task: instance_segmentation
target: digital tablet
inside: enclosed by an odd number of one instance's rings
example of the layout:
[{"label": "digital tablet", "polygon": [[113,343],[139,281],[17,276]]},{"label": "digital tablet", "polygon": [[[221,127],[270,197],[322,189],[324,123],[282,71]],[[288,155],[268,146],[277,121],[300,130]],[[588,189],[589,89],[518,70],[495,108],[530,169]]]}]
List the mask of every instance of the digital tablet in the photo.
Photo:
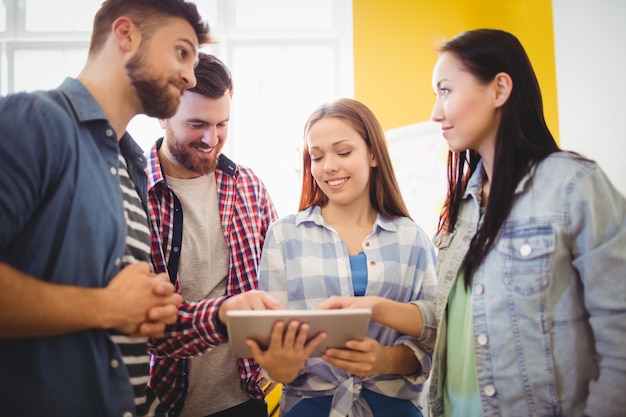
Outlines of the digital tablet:
[{"label": "digital tablet", "polygon": [[294,320],[309,324],[309,340],[322,331],[327,332],[327,337],[313,352],[310,356],[315,357],[321,356],[326,349],[332,347],[344,347],[346,340],[364,340],[371,316],[371,309],[363,308],[354,309],[306,310],[230,310],[226,314],[228,336],[233,356],[240,358],[252,357],[252,353],[245,342],[248,338],[257,341],[262,349],[266,349],[269,345],[270,336],[274,325],[277,321],[287,322]]}]

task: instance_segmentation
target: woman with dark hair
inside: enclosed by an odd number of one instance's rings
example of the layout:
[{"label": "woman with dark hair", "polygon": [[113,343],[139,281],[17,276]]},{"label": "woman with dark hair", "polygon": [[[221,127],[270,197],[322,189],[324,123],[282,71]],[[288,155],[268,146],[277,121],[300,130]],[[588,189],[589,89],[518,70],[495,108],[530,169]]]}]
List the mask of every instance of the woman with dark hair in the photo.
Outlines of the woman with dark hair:
[{"label": "woman with dark hair", "polygon": [[[397,184],[382,128],[369,108],[355,100],[341,99],[318,108],[306,123],[303,149],[302,186],[299,213],[280,218],[268,230],[261,258],[258,288],[266,291],[288,309],[314,309],[332,295],[377,296],[407,304],[422,317],[434,317],[435,271],[435,248],[422,229],[411,220]],[[280,404],[281,416],[416,416],[422,416],[416,404],[422,385],[430,371],[430,352],[434,344],[434,333],[418,338],[408,336],[374,322],[370,323],[365,341],[348,341],[344,349],[328,349],[321,358],[308,358],[312,351],[322,340],[320,336],[307,343],[307,326],[294,321],[287,326],[280,322],[276,326],[268,349],[262,352],[254,341],[248,341],[256,360],[273,380],[283,383],[283,393]]]},{"label": "woman with dark hair", "polygon": [[[430,384],[431,416],[623,416],[626,409],[626,246],[626,199],[614,187],[597,164],[574,153],[561,151],[546,126],[539,86],[526,52],[516,37],[502,30],[481,29],[465,32],[441,46],[432,81],[437,96],[431,119],[441,124],[443,135],[449,145],[448,174],[449,186],[435,241],[438,248],[437,333]],[[423,329],[406,325],[418,322],[398,313],[403,306],[387,302],[384,317],[379,315],[380,322],[409,334],[419,334]],[[366,303],[341,298],[330,300],[324,307],[364,307]]]},{"label": "woman with dark hair", "polygon": [[434,361],[438,363],[431,378],[431,404],[434,416],[594,415],[611,416],[624,415],[626,378],[626,223],[626,201],[595,163],[576,154],[560,151],[545,123],[539,85],[525,50],[515,35],[499,30],[484,29],[465,32],[443,45],[433,73],[433,85],[437,98],[431,118],[440,124],[450,150],[448,166],[449,188],[435,241],[438,248],[438,339]]}]

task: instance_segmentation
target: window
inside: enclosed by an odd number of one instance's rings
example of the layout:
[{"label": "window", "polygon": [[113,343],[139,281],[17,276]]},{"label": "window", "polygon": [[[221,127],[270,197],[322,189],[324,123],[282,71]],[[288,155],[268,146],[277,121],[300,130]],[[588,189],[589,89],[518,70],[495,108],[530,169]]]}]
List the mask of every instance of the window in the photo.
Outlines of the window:
[{"label": "window", "polygon": [[[252,168],[265,183],[281,216],[297,210],[301,184],[299,176],[302,135],[306,119],[318,105],[339,97],[353,97],[352,9],[350,0],[202,0],[196,2],[202,15],[206,17],[218,42],[207,48],[227,64],[232,71],[234,86],[233,106],[228,140],[223,153],[238,163]],[[156,138],[162,136],[162,131],[156,122],[139,115],[128,129],[144,148],[149,147]]]},{"label": "window", "polygon": [[[252,168],[267,185],[280,215],[296,211],[300,188],[299,169],[303,127],[309,115],[318,105],[341,96],[353,97],[352,28],[352,0],[195,0],[200,12],[207,19],[218,42],[205,48],[225,62],[231,68],[235,87],[229,137],[223,153],[238,163]],[[4,0],[0,5],[0,95],[17,91],[54,88],[67,76],[76,76],[86,60],[93,17],[103,0]],[[162,132],[157,121],[144,116],[136,116],[127,129],[146,152]]]}]

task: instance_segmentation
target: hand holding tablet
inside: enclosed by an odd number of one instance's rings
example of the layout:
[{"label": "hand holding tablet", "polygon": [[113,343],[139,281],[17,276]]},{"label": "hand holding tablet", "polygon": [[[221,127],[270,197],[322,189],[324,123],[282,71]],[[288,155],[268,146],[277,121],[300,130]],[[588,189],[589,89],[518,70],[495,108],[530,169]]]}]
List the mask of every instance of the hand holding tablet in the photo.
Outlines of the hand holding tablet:
[{"label": "hand holding tablet", "polygon": [[252,357],[252,353],[246,344],[246,339],[253,339],[264,349],[268,348],[270,336],[274,325],[278,320],[287,323],[292,320],[309,324],[309,339],[322,332],[326,332],[327,338],[312,352],[311,357],[318,357],[328,348],[334,347],[342,348],[348,340],[364,340],[371,316],[371,309],[361,308],[354,309],[314,310],[234,310],[226,312],[226,322],[231,350],[234,356],[242,358]]}]

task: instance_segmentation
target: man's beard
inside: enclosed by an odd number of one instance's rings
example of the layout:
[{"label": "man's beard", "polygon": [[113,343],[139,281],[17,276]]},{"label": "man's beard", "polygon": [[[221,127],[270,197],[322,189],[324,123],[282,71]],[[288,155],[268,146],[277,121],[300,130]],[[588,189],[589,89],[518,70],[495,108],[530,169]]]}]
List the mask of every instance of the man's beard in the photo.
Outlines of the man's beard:
[{"label": "man's beard", "polygon": [[195,149],[199,147],[207,147],[200,140],[189,143],[184,143],[178,140],[172,129],[168,126],[166,127],[167,141],[167,146],[171,156],[175,159],[178,164],[188,171],[196,173],[200,175],[206,175],[214,171],[217,165],[217,161],[221,150],[221,143],[220,141],[214,150],[213,158],[207,159],[199,158],[195,153]]},{"label": "man's beard", "polygon": [[[166,80],[163,86],[157,78],[149,78],[148,71],[148,67],[143,50],[141,45],[135,56],[133,56],[125,66],[132,85],[143,109],[143,113],[148,116],[163,119],[169,118],[176,114],[180,102],[180,98],[185,88],[184,83],[178,79],[173,77]],[[170,87],[172,83],[180,88],[181,94],[175,94]]]}]

